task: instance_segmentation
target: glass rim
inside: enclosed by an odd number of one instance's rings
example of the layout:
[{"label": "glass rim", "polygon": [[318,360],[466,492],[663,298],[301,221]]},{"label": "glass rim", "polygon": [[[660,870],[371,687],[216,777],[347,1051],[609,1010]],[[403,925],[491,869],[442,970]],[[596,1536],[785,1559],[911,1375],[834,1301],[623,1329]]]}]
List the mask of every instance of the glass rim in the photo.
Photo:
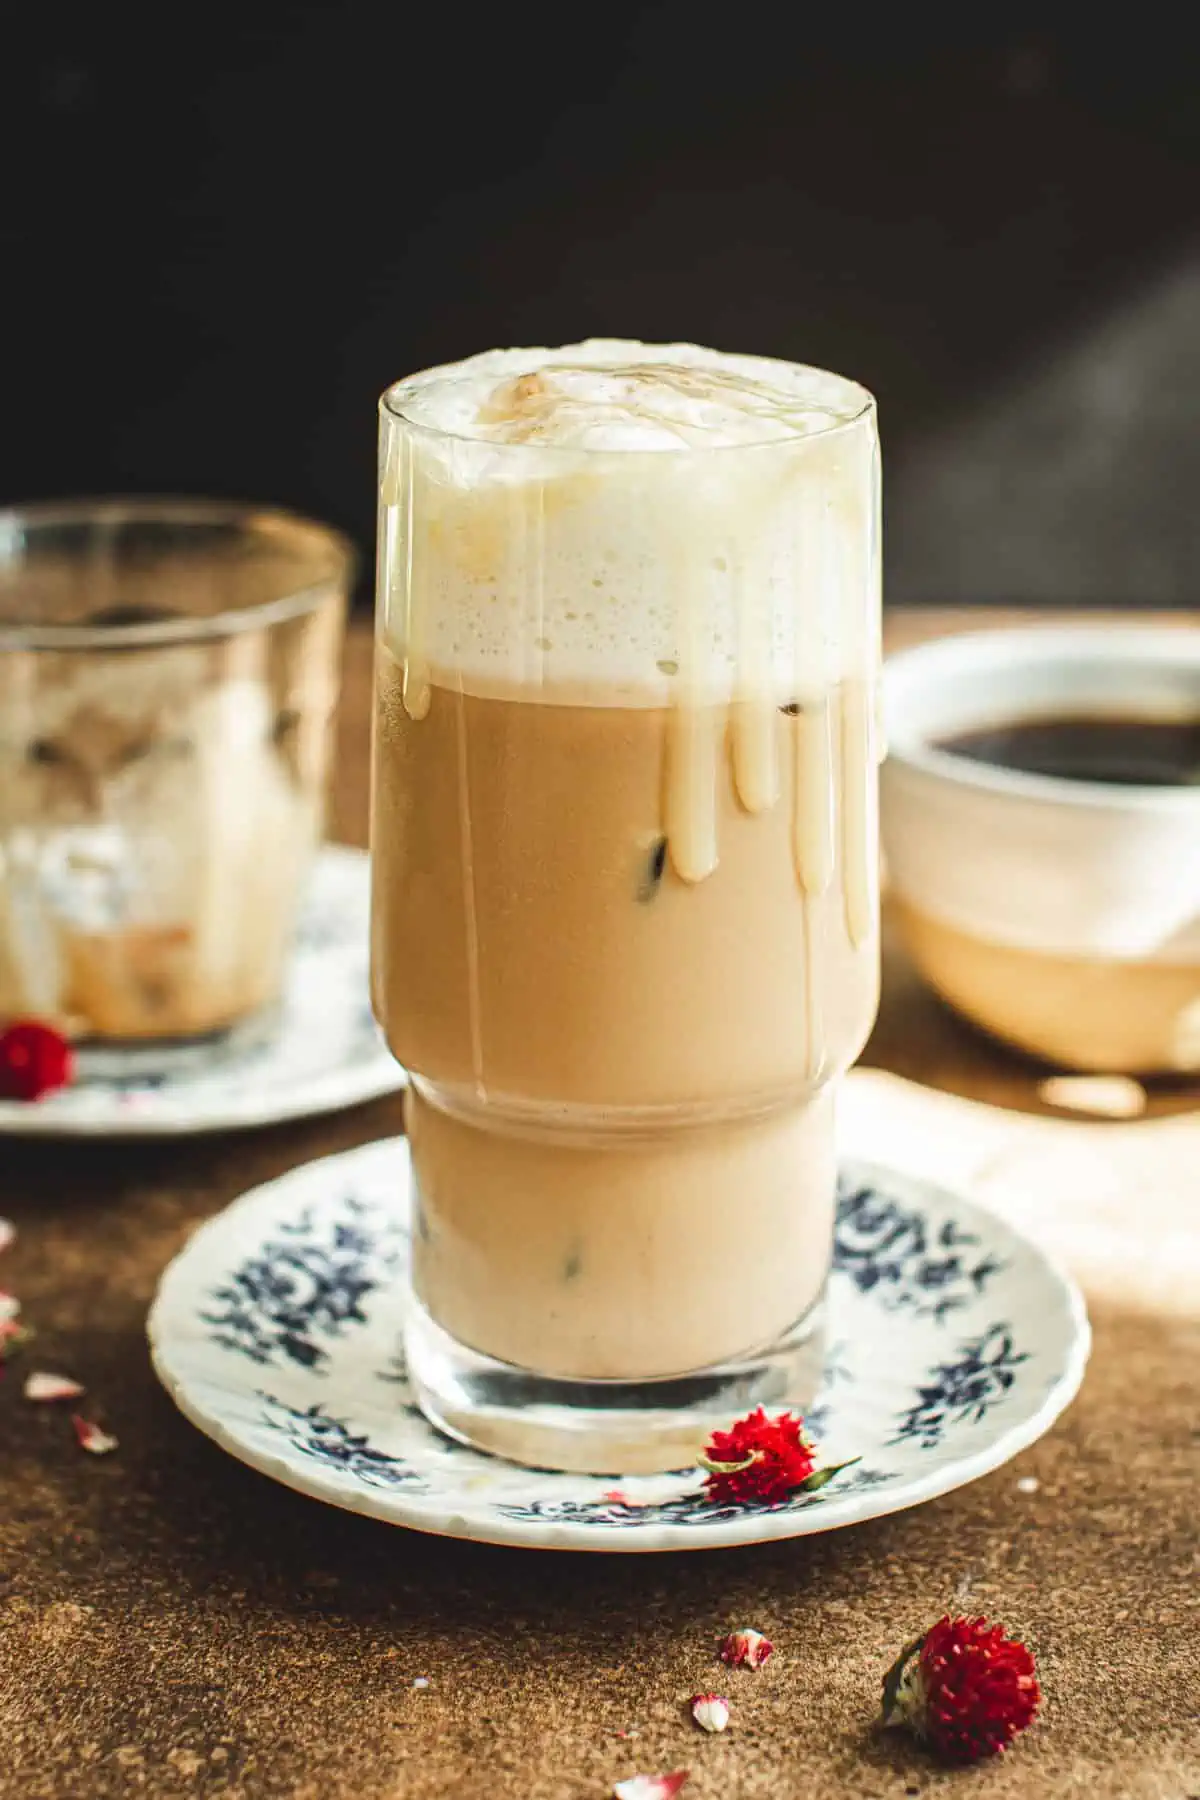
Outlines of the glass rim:
[{"label": "glass rim", "polygon": [[202,497],[129,495],[88,497],[21,503],[0,508],[0,572],[19,563],[9,547],[22,531],[149,524],[232,527],[246,536],[273,536],[279,544],[312,551],[313,577],[257,603],[239,605],[207,616],[183,616],[109,624],[74,624],[0,620],[0,653],[13,650],[69,650],[154,648],[216,640],[299,617],[315,609],[335,587],[349,594],[360,565],[360,554],[350,538],[335,527],[280,507]]},{"label": "glass rim", "polygon": [[[446,364],[415,372],[388,385],[379,398],[379,413],[435,440],[459,442],[499,452],[533,452],[551,460],[557,457],[570,460],[625,459],[641,456],[658,459],[686,457],[694,459],[720,456],[738,452],[793,449],[807,443],[824,443],[840,433],[852,431],[877,414],[877,398],[862,383],[825,368],[781,357],[755,356],[752,360],[833,379],[848,392],[862,397],[855,410],[844,417],[832,417],[819,427],[785,436],[709,445],[684,443],[667,448],[584,446],[492,438],[414,418],[401,402],[440,388],[449,390],[464,379],[460,364]],[[529,372],[554,365],[552,350],[543,364],[532,363]],[[607,365],[598,362],[595,367],[601,370]]]}]

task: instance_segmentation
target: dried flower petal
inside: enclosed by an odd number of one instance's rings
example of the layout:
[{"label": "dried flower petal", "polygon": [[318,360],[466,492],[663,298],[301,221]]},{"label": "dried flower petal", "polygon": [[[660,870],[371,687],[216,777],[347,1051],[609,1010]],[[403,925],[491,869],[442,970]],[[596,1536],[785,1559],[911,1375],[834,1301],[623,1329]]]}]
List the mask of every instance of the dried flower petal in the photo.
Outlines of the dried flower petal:
[{"label": "dried flower petal", "polygon": [[0,1290],[0,1325],[13,1321],[21,1312],[21,1304],[18,1298],[4,1290]]},{"label": "dried flower petal", "polygon": [[7,1250],[13,1243],[17,1235],[15,1225],[9,1219],[0,1217],[0,1252]]},{"label": "dried flower petal", "polygon": [[94,1455],[105,1455],[115,1450],[118,1446],[118,1440],[93,1422],[87,1420],[78,1414],[71,1414],[71,1420],[79,1445],[85,1451]]},{"label": "dried flower petal", "polygon": [[697,1725],[708,1733],[722,1733],[729,1723],[730,1709],[727,1699],[715,1693],[704,1693],[693,1696],[690,1703],[692,1715]]},{"label": "dried flower petal", "polygon": [[731,1667],[747,1667],[756,1671],[773,1653],[774,1647],[770,1640],[755,1629],[742,1629],[728,1634],[721,1644],[718,1653],[721,1660]]},{"label": "dried flower petal", "polygon": [[0,1097],[31,1103],[70,1083],[74,1075],[74,1054],[70,1042],[54,1028],[36,1020],[23,1020],[12,1023],[0,1034]]},{"label": "dried flower petal", "polygon": [[1034,1658],[1026,1646],[983,1618],[943,1617],[922,1637],[906,1647],[884,1679],[883,1723],[905,1726],[947,1761],[965,1764],[1004,1751],[1016,1734],[1031,1724],[1041,1699]]},{"label": "dried flower petal", "polygon": [[670,1773],[655,1775],[637,1774],[623,1781],[615,1783],[612,1791],[617,1800],[671,1800],[689,1778],[690,1770],[680,1769]]},{"label": "dried flower petal", "polygon": [[36,1402],[52,1402],[80,1397],[86,1390],[81,1384],[68,1377],[45,1371],[32,1371],[26,1378],[23,1391],[25,1399]]}]

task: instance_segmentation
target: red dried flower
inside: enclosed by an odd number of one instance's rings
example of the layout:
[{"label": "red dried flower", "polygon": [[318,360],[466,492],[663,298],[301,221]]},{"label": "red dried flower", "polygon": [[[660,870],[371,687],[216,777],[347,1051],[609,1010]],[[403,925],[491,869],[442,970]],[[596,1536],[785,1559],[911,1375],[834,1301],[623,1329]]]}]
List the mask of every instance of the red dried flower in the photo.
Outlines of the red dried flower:
[{"label": "red dried flower", "polygon": [[68,1085],[74,1076],[74,1054],[70,1044],[56,1029],[34,1020],[12,1022],[0,1035],[0,1097],[25,1101],[36,1101],[48,1093]]},{"label": "red dried flower", "polygon": [[770,1419],[761,1406],[727,1430],[714,1433],[700,1462],[708,1472],[705,1487],[708,1500],[719,1503],[751,1501],[776,1504],[798,1491],[816,1491],[852,1462],[820,1470],[815,1468],[815,1446],[804,1436],[803,1419],[786,1412]]},{"label": "red dried flower", "polygon": [[755,1671],[773,1654],[774,1646],[765,1635],[751,1628],[731,1632],[723,1639],[718,1649],[720,1660],[731,1667],[747,1667]]},{"label": "red dried flower", "polygon": [[984,1618],[944,1617],[905,1650],[884,1679],[883,1722],[904,1725],[948,1761],[967,1763],[1004,1750],[1016,1734],[1031,1724],[1041,1699],[1034,1658],[1027,1647]]}]

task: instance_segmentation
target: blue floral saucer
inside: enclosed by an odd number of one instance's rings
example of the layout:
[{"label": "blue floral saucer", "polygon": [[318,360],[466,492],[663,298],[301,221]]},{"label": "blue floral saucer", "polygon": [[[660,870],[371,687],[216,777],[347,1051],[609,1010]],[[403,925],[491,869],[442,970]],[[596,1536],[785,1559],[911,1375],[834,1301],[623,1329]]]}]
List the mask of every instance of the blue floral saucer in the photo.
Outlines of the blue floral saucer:
[{"label": "blue floral saucer", "polygon": [[486,1541],[556,1549],[659,1551],[756,1543],[849,1525],[933,1498],[993,1470],[1045,1432],[1075,1395],[1083,1376],[1091,1338],[1081,1294],[1039,1249],[992,1213],[940,1187],[863,1164],[844,1166],[829,1301],[829,1342],[821,1390],[807,1417],[826,1464],[862,1458],[826,1489],[776,1505],[716,1506],[705,1499],[700,1471],[623,1478],[538,1473],[468,1450],[437,1435],[414,1405],[399,1351],[410,1175],[407,1145],[399,1138],[311,1163],[248,1193],[201,1228],[164,1274],[148,1323],[156,1372],[184,1414],[233,1455],[288,1486],[331,1504],[419,1530]]},{"label": "blue floral saucer", "polygon": [[110,1076],[83,1056],[80,1080],[34,1104],[0,1099],[0,1133],[33,1136],[139,1137],[184,1135],[268,1124],[348,1107],[401,1088],[405,1077],[389,1054],[370,1011],[368,988],[369,859],[363,851],[326,845],[319,854],[297,926],[282,1006],[270,1034],[251,1046],[221,1041],[189,1053],[187,1064],[153,1076]]}]

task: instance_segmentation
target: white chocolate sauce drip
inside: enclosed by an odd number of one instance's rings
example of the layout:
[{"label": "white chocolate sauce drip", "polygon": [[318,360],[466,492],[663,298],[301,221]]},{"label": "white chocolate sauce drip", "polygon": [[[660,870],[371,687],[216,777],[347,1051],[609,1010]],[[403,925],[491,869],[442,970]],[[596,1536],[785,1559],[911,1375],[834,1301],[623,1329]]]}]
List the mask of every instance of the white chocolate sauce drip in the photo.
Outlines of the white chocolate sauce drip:
[{"label": "white chocolate sauce drip", "polygon": [[404,577],[405,656],[403,670],[403,704],[410,717],[420,720],[428,713],[431,696],[430,674],[426,642],[428,587],[420,561],[417,535],[413,529],[414,512],[420,502],[416,459],[411,454],[405,459],[407,476],[402,503],[406,514]]},{"label": "white chocolate sauce drip", "polygon": [[864,684],[856,683],[845,695],[841,713],[841,799],[842,877],[846,932],[855,949],[869,939],[874,924],[877,877],[876,823],[873,806],[875,757],[872,735],[874,697]]},{"label": "white chocolate sauce drip", "polygon": [[392,433],[381,483],[381,505],[384,553],[381,560],[380,581],[387,588],[382,597],[389,617],[398,616],[403,622],[403,704],[409,716],[418,720],[427,715],[431,698],[430,670],[426,645],[427,585],[421,565],[420,534],[414,531],[414,517],[421,503],[417,460],[403,434]]},{"label": "white chocolate sauce drip", "polygon": [[527,641],[532,641],[534,656],[533,674],[539,686],[544,678],[546,647],[549,641],[546,633],[545,606],[544,523],[545,492],[541,484],[533,483],[527,488],[522,509],[520,538],[523,568],[526,572],[525,602],[528,625]]},{"label": "white chocolate sauce drip", "polygon": [[825,1061],[825,1044],[821,984],[821,964],[817,942],[817,923],[814,917],[815,908],[812,897],[806,894],[801,897],[804,950],[805,1077],[815,1085],[821,1077]]},{"label": "white chocolate sauce drip", "polygon": [[740,803],[748,813],[757,814],[768,811],[779,798],[778,739],[778,710],[773,698],[734,701],[732,709],[731,727],[735,784]]},{"label": "white chocolate sauce drip", "polygon": [[681,881],[699,883],[713,873],[718,864],[717,811],[719,765],[723,760],[724,718],[715,708],[682,703],[672,709],[668,725],[664,830],[671,864]]},{"label": "white chocolate sauce drip", "polygon": [[821,896],[832,882],[835,863],[835,772],[832,748],[831,709],[828,697],[799,711],[794,724],[793,850],[798,880],[806,897]]},{"label": "white chocolate sauce drip", "polygon": [[806,1073],[809,1081],[817,1081],[824,1058],[819,997],[820,961],[816,951],[815,901],[827,891],[833,878],[835,861],[834,770],[831,748],[830,700],[826,696],[818,704],[800,710],[794,719],[793,854],[800,889],[804,928]]},{"label": "white chocolate sauce drip", "polygon": [[773,807],[779,795],[778,742],[778,713],[772,678],[773,644],[771,598],[766,572],[752,565],[739,567],[734,576],[739,590],[734,601],[737,618],[737,664],[731,724],[735,787],[742,806],[753,815]]},{"label": "white chocolate sauce drip", "polygon": [[465,946],[468,981],[469,1020],[473,1079],[477,1096],[486,1099],[480,999],[478,926],[475,887],[475,867],[466,722],[463,697],[460,693],[454,700],[456,715],[456,745],[458,774],[460,849],[463,878],[465,924]]},{"label": "white chocolate sauce drip", "polygon": [[686,572],[677,596],[676,630],[679,653],[673,705],[669,716],[665,762],[664,828],[671,864],[680,879],[693,884],[706,879],[717,867],[717,784],[725,733],[723,710],[704,702],[703,685],[710,632],[711,572],[690,568],[690,547],[684,539],[679,545],[681,566]]}]

